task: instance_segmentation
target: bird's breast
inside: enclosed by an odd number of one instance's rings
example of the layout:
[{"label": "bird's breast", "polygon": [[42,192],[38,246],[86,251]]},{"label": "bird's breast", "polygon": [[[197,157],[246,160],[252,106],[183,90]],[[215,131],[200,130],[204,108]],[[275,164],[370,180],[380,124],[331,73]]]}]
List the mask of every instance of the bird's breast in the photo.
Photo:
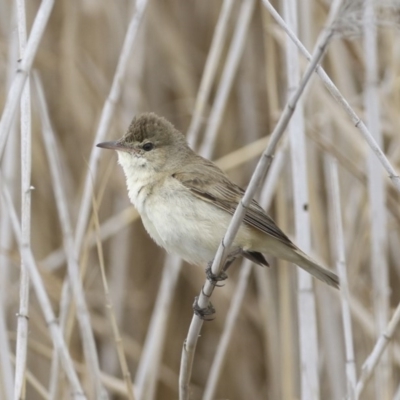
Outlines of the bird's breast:
[{"label": "bird's breast", "polygon": [[[204,264],[211,261],[224,234],[231,217],[228,213],[209,203],[200,199],[174,179],[167,179],[153,191],[146,200],[143,212],[141,214],[143,223],[147,231],[157,243],[171,253],[177,254],[190,263],[199,264]],[[241,229],[238,238],[245,236],[245,231]]]},{"label": "bird's breast", "polygon": [[[192,193],[179,182],[171,177],[167,176],[156,181],[147,179],[142,174],[140,178],[131,176],[127,181],[128,190],[130,199],[140,214],[144,227],[155,242],[169,252],[177,254],[190,263],[199,264],[204,264],[212,259],[231,219],[231,215],[217,207],[199,198]],[[241,229],[237,237],[241,248],[247,240],[247,229]]]}]

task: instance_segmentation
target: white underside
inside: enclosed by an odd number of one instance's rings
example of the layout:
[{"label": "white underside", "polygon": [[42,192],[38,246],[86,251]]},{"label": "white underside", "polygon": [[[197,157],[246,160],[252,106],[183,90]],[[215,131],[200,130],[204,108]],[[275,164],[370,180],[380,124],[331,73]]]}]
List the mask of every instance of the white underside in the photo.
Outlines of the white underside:
[{"label": "white underside", "polygon": [[[231,219],[229,214],[211,204],[199,199],[194,195],[178,181],[171,176],[154,175],[147,166],[143,166],[144,160],[137,157],[135,161],[131,155],[124,153],[119,153],[119,162],[123,168],[125,173],[129,197],[141,216],[144,227],[156,243],[170,252],[178,255],[188,262],[196,264],[204,264],[212,260]],[[235,241],[232,251],[238,248],[248,248],[250,244],[250,231],[244,225],[240,230]]]}]

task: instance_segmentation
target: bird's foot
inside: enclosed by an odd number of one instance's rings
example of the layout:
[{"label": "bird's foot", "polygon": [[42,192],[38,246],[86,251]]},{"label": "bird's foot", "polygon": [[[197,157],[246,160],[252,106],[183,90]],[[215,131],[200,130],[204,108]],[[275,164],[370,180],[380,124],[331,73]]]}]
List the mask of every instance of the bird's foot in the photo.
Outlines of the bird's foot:
[{"label": "bird's foot", "polygon": [[224,281],[228,278],[228,276],[225,271],[221,271],[218,275],[212,273],[211,265],[209,265],[206,269],[206,275],[208,280],[215,286],[220,287],[225,286],[217,283]]},{"label": "bird's foot", "polygon": [[194,314],[204,321],[211,321],[215,318],[211,317],[215,314],[215,309],[210,301],[207,306],[208,307],[203,308],[199,306],[198,301],[198,297],[195,297],[195,300],[193,304],[193,308]]}]

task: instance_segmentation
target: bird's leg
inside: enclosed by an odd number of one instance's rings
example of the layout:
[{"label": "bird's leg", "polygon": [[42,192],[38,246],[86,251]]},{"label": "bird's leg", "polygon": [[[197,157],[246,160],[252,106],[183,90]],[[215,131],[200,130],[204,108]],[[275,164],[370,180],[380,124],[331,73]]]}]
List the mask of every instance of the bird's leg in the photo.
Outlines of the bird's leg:
[{"label": "bird's leg", "polygon": [[235,261],[236,257],[234,254],[227,259],[222,269],[218,275],[212,273],[212,262],[208,263],[208,265],[206,269],[206,275],[208,280],[215,286],[220,287],[224,285],[219,285],[218,282],[225,281],[228,277],[228,276],[226,272],[233,262]]},{"label": "bird's leg", "polygon": [[211,315],[215,314],[215,309],[210,301],[207,306],[208,307],[202,308],[200,307],[198,303],[198,297],[196,296],[193,304],[193,308],[194,314],[198,316],[201,319],[205,321],[211,321],[214,319]]},{"label": "bird's leg", "polygon": [[[227,279],[228,277],[226,272],[230,266],[236,259],[236,255],[232,253],[228,258],[219,274],[217,275],[212,273],[212,261],[208,263],[206,270],[206,274],[207,278],[213,286],[219,287],[224,286],[217,283]],[[200,318],[206,321],[210,321],[214,319],[209,317],[215,313],[215,309],[210,301],[206,308],[201,308],[198,304],[198,297],[196,297],[193,306],[194,313]]]},{"label": "bird's leg", "polygon": [[225,271],[227,269],[226,266],[229,261],[229,265],[233,262],[228,260],[218,275],[214,274],[212,271],[212,262],[209,262],[207,267],[206,270],[206,275],[208,280],[215,286],[220,287],[224,285],[217,284],[227,279],[227,275]]}]

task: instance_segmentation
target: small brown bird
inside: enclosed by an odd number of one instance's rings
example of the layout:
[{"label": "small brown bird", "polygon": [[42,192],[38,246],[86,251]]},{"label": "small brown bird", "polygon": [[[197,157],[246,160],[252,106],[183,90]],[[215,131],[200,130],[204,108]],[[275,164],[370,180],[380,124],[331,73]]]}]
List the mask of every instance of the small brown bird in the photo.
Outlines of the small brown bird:
[{"label": "small brown bird", "polygon": [[[116,141],[100,143],[98,147],[117,150],[119,163],[125,174],[129,198],[140,214],[146,230],[156,243],[171,253],[175,253],[190,263],[204,265],[212,260],[225,233],[231,218],[245,191],[235,184],[212,162],[200,156],[190,149],[184,136],[167,120],[152,113],[147,113],[134,118],[126,134],[120,139]],[[293,244],[255,200],[251,202],[231,249],[232,258],[241,255],[260,265],[268,265],[263,253],[283,259],[296,264],[317,278],[334,287],[338,287],[339,281],[336,274],[320,266]]]}]

